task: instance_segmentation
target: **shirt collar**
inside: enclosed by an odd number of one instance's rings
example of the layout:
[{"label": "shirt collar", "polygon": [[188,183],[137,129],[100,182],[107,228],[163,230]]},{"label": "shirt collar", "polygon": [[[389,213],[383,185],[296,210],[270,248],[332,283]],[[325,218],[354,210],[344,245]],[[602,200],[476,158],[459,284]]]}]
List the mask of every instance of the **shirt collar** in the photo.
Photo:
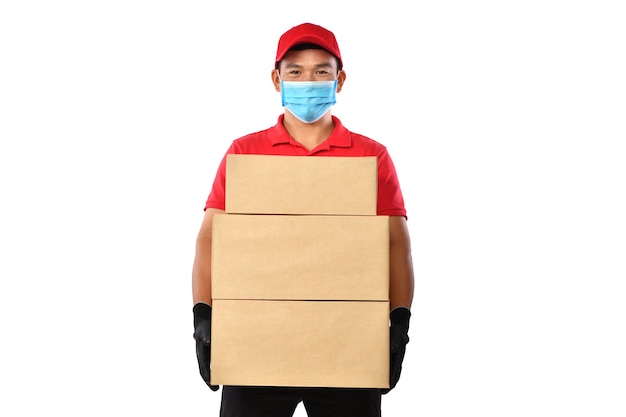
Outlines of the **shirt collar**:
[{"label": "shirt collar", "polygon": [[[334,128],[331,134],[323,143],[319,145],[318,149],[323,148],[327,149],[331,147],[350,147],[351,143],[351,137],[350,132],[346,129],[338,118],[334,116],[331,116],[334,123]],[[278,145],[279,144],[290,143],[292,140],[289,134],[286,130],[283,125],[284,114],[280,114],[278,118],[277,124],[270,129],[269,136],[272,146]]]}]

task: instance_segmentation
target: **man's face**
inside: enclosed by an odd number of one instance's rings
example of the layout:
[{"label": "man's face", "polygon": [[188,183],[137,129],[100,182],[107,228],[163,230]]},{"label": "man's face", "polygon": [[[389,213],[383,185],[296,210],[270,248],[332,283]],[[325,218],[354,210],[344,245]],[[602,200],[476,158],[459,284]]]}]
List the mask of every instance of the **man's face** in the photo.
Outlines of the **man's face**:
[{"label": "man's face", "polygon": [[285,81],[334,81],[338,76],[338,71],[336,58],[331,54],[324,50],[318,49],[307,49],[298,51],[290,51],[285,55],[280,64],[280,77]]}]

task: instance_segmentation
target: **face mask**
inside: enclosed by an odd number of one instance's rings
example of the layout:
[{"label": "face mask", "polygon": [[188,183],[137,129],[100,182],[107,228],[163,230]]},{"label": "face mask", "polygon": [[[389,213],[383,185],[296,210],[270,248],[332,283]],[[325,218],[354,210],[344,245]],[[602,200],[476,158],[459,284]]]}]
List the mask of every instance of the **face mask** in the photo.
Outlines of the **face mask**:
[{"label": "face mask", "polygon": [[336,102],[336,96],[337,80],[332,81],[290,82],[281,80],[281,91],[282,105],[288,109],[296,118],[305,123],[312,123],[318,121]]}]

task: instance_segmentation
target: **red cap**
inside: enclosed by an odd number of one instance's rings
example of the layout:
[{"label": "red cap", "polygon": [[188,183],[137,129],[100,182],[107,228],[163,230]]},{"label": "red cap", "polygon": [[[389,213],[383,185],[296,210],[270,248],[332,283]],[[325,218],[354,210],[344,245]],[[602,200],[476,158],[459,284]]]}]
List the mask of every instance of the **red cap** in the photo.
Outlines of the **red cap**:
[{"label": "red cap", "polygon": [[310,43],[321,47],[339,59],[340,65],[343,65],[338,45],[334,34],[330,31],[318,25],[307,23],[303,23],[290,29],[281,36],[279,40],[278,45],[275,63],[278,63],[291,48],[300,44]]}]

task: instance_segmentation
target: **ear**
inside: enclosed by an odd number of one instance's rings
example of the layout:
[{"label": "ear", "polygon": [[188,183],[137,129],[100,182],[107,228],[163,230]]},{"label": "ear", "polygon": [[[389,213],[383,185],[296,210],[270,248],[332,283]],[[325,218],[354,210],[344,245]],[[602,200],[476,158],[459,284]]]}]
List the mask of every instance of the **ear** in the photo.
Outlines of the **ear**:
[{"label": "ear", "polygon": [[342,87],[347,77],[345,71],[341,70],[340,70],[337,78],[338,82],[337,83],[337,88],[336,92],[339,93],[342,89]]},{"label": "ear", "polygon": [[272,81],[274,85],[276,93],[281,91],[280,86],[280,80],[279,73],[277,69],[273,69],[271,75]]}]

